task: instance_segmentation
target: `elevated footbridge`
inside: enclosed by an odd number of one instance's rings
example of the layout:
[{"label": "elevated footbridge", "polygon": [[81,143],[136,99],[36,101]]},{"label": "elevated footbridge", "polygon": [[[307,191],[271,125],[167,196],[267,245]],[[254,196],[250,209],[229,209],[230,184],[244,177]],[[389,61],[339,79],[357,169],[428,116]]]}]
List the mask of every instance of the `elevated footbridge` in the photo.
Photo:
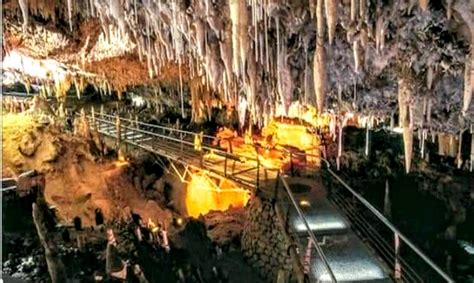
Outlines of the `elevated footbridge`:
[{"label": "elevated footbridge", "polygon": [[[238,154],[225,151],[214,145],[214,137],[166,126],[149,124],[138,120],[92,112],[91,115],[85,115],[93,130],[97,131],[100,135],[114,139],[119,144],[124,143],[166,158],[173,167],[180,163],[185,169],[182,178],[192,168],[204,171],[232,181],[250,190],[264,189],[273,191],[275,201],[284,205],[288,227],[299,244],[298,248],[302,264],[308,265],[307,279],[312,282],[454,282],[451,278],[367,201],[341,179],[331,168],[330,163],[324,160],[324,169],[313,168],[298,173],[311,182],[318,183],[315,189],[302,190],[294,181],[293,170],[284,173],[280,168],[267,168],[258,155],[259,146],[255,146],[255,154]],[[282,152],[293,166],[293,160],[300,160],[307,157],[288,152]],[[326,174],[330,180],[331,185],[328,189],[322,185],[321,174]],[[311,260],[306,260],[309,253]],[[314,190],[324,191],[319,193]]]}]

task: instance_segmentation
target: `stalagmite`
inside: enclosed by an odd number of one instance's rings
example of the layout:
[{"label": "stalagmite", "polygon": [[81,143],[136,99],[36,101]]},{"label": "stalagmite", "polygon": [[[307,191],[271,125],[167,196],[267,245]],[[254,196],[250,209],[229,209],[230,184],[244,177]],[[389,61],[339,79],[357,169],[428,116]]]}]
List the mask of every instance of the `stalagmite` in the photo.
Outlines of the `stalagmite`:
[{"label": "stalagmite", "polygon": [[385,188],[384,205],[384,212],[385,216],[391,217],[391,210],[390,193],[390,189],[388,180],[386,180]]},{"label": "stalagmite", "polygon": [[409,173],[411,168],[411,163],[413,152],[413,126],[411,122],[408,126],[403,128],[403,139],[404,143],[405,161],[405,165],[406,173]]},{"label": "stalagmite", "polygon": [[334,37],[336,32],[337,18],[337,7],[338,3],[336,1],[332,0],[325,0],[325,5],[326,19],[327,23],[329,40],[329,44],[332,45]]},{"label": "stalagmite", "polygon": [[[462,112],[463,116],[466,116],[470,106],[472,98],[473,90],[471,79],[472,71],[473,66],[471,66],[472,62],[470,56],[468,55],[466,60],[464,72],[464,92],[463,103]],[[474,56],[472,53],[471,56]]]},{"label": "stalagmite", "polygon": [[64,265],[60,258],[59,252],[54,240],[51,234],[48,230],[48,224],[45,213],[47,212],[48,208],[43,196],[39,197],[39,199],[43,199],[37,203],[33,203],[32,207],[32,211],[33,219],[38,235],[38,237],[43,248],[45,253],[45,257],[48,269],[50,276],[51,282],[55,283],[68,282],[66,270]]},{"label": "stalagmite", "polygon": [[19,4],[22,14],[23,19],[23,23],[22,27],[24,32],[27,30],[29,17],[28,0],[19,0]]},{"label": "stalagmite", "polygon": [[460,169],[462,166],[463,161],[462,158],[462,138],[464,131],[460,131],[459,133],[458,142],[459,140],[458,147],[456,157],[456,164],[458,169]]},{"label": "stalagmite", "polygon": [[327,75],[326,64],[325,51],[324,46],[318,45],[315,52],[314,60],[313,73],[314,85],[316,97],[317,105],[317,109],[319,113],[323,113],[325,101],[326,91]]}]

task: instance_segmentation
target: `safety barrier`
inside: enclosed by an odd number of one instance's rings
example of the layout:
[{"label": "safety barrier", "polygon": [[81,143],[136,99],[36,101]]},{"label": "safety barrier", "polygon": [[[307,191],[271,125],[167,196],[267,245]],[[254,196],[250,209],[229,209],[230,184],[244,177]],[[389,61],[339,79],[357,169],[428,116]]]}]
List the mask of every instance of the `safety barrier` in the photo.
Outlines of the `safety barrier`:
[{"label": "safety barrier", "polygon": [[[290,169],[284,172],[279,170],[270,170],[261,164],[258,154],[251,156],[243,156],[227,152],[213,145],[214,137],[167,127],[145,123],[135,120],[100,113],[88,116],[89,122],[93,123],[99,133],[118,139],[124,142],[180,162],[186,165],[190,165],[227,178],[249,187],[258,188],[263,181],[268,186],[268,181],[275,180],[275,199],[289,204],[286,213],[294,212],[304,225],[307,235],[322,265],[315,267],[310,264],[309,268],[320,268],[308,274],[323,274],[328,281],[336,282],[336,278],[315,235],[310,228],[305,216],[286,181],[285,176],[301,175],[307,177],[313,177],[321,172],[318,166],[314,167],[295,168],[294,164],[303,159],[321,159],[326,165],[325,169],[331,177],[337,181],[330,189],[329,198],[346,216],[350,223],[350,227],[357,233],[360,238],[367,240],[373,250],[389,268],[392,278],[397,281],[412,282],[421,282],[427,279],[431,282],[455,282],[435,264],[365,199],[343,181],[331,168],[329,162],[319,156],[302,153],[282,151],[282,155],[289,163]],[[198,137],[200,142],[195,143]],[[255,146],[256,152],[259,146]]]}]

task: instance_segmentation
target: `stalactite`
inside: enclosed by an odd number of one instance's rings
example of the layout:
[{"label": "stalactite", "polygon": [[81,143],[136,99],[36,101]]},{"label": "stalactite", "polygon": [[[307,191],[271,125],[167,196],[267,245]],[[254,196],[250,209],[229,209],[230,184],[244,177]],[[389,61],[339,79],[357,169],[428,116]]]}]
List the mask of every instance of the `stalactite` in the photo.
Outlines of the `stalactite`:
[{"label": "stalactite", "polygon": [[446,11],[448,20],[451,19],[452,15],[452,8],[454,0],[446,0]]},{"label": "stalactite", "polygon": [[[264,15],[264,33],[265,51],[265,66],[267,73],[270,69],[269,57],[268,38],[268,16],[266,12]],[[315,0],[311,0],[309,1],[313,1]]]},{"label": "stalactite", "polygon": [[458,169],[461,169],[463,161],[462,158],[462,138],[464,131],[460,131],[458,137],[458,145],[456,157],[456,164]]},{"label": "stalactite", "polygon": [[317,109],[319,113],[322,113],[324,109],[326,90],[327,74],[326,65],[325,50],[323,45],[318,45],[315,52],[313,72],[314,80],[314,85],[316,97],[317,105]]},{"label": "stalactite", "polygon": [[470,56],[474,56],[474,54],[472,54],[467,56],[464,71],[464,90],[463,103],[462,112],[463,116],[466,116],[470,106],[472,98],[473,90],[472,85],[471,78],[473,70],[472,69],[474,66],[472,66],[472,61],[470,57]]},{"label": "stalactite", "polygon": [[241,75],[244,75],[246,63],[247,61],[247,54],[249,49],[248,36],[248,13],[247,8],[246,1],[237,1],[240,3],[239,14],[239,38],[240,48],[239,46],[240,54],[240,59]]},{"label": "stalactite", "polygon": [[276,61],[277,59],[276,66],[277,70],[276,71],[276,85],[277,91],[280,96],[282,104],[284,101],[283,92],[281,88],[281,66],[282,64],[281,59],[282,57],[280,53],[281,53],[280,44],[281,40],[280,39],[280,30],[279,17],[275,18],[276,32],[276,38],[277,42],[276,49]]},{"label": "stalactite", "polygon": [[257,5],[256,0],[251,0],[252,16],[252,23],[254,30],[254,43],[255,61],[257,62],[259,61],[258,54],[259,49],[258,44],[258,24]]},{"label": "stalactite", "polygon": [[28,25],[29,15],[28,0],[19,0],[19,4],[21,11],[23,19],[23,23],[22,28],[24,32],[26,32]]},{"label": "stalactite", "polygon": [[252,55],[249,56],[248,73],[248,77],[247,98],[247,103],[250,109],[250,116],[251,120],[255,122],[256,120],[256,108],[257,79],[257,72],[256,67],[257,69],[256,63]]},{"label": "stalactite", "polygon": [[357,11],[357,0],[351,0],[350,5],[351,3],[350,10],[350,18],[353,23],[356,19]]},{"label": "stalactite", "polygon": [[225,69],[227,81],[227,84],[231,82],[232,75],[232,71],[233,57],[231,39],[232,41],[231,35],[229,31],[225,31],[223,36],[223,40],[219,42],[220,52],[221,56],[221,60],[223,61]]},{"label": "stalactite", "polygon": [[319,1],[317,0],[309,0],[309,5],[311,18],[314,18],[315,13],[316,9],[316,1]]},{"label": "stalactite", "polygon": [[76,79],[74,77],[74,83],[76,94],[79,100],[81,97],[81,92],[80,87]]},{"label": "stalactite", "polygon": [[367,24],[363,23],[361,26],[360,31],[360,41],[364,50],[367,50],[369,42],[369,35],[368,28]]},{"label": "stalactite", "polygon": [[72,24],[73,26],[72,19],[72,0],[67,0],[68,16],[69,26],[71,33],[72,31]]},{"label": "stalactite", "polygon": [[95,9],[94,0],[88,0],[89,2],[89,3],[91,14],[92,17],[96,17]]},{"label": "stalactite", "polygon": [[325,28],[324,11],[324,0],[317,0],[316,12],[317,20],[317,40],[319,45],[323,45],[324,43]]},{"label": "stalactite", "polygon": [[113,17],[117,22],[120,29],[122,35],[125,35],[126,31],[125,15],[124,14],[123,7],[120,0],[108,0],[110,1],[109,6],[110,4],[110,12]]},{"label": "stalactite", "polygon": [[356,73],[358,73],[360,68],[361,62],[361,56],[360,58],[361,52],[361,47],[359,41],[357,41],[357,40],[353,42],[353,47],[354,65],[354,69]]},{"label": "stalactite", "polygon": [[326,19],[327,23],[329,40],[329,44],[332,45],[334,37],[336,33],[337,17],[337,7],[338,3],[336,1],[332,0],[325,0],[325,5]]},{"label": "stalactite", "polygon": [[196,34],[196,48],[197,46],[198,56],[201,58],[203,58],[205,54],[205,34],[206,34],[204,26],[205,26],[203,21],[201,19],[197,19],[194,23],[195,30]]},{"label": "stalactite", "polygon": [[367,17],[367,0],[358,0],[360,1],[359,10],[359,15],[362,22],[365,22]]},{"label": "stalactite", "polygon": [[244,69],[247,55],[248,47],[248,15],[247,10],[246,1],[239,1],[229,0],[230,14],[232,25],[232,34],[233,56],[233,61],[234,73],[240,75]]},{"label": "stalactite", "polygon": [[426,81],[427,85],[427,89],[430,90],[432,89],[432,85],[434,74],[433,68],[430,64],[430,66],[428,66],[427,73],[427,77]]},{"label": "stalactite", "polygon": [[410,172],[412,156],[413,154],[413,122],[411,118],[410,103],[412,90],[411,85],[411,81],[407,78],[400,78],[398,82],[398,94],[399,116],[399,121],[400,125],[403,129],[404,152],[405,154],[405,168],[407,173]]}]

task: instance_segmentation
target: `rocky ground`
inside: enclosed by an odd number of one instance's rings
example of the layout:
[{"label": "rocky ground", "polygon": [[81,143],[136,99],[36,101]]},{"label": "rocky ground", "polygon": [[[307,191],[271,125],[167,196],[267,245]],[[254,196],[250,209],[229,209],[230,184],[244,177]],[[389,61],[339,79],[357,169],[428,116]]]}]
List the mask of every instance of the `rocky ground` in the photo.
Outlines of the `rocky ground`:
[{"label": "rocky ground", "polygon": [[[163,169],[158,166],[151,155],[135,155],[127,160],[117,160],[113,150],[105,150],[98,145],[92,134],[89,139],[84,138],[83,128],[76,126],[76,135],[64,130],[63,124],[19,114],[2,115],[4,177],[17,175],[27,170],[34,169],[44,176],[46,181],[44,196],[49,209],[41,210],[42,215],[52,215],[50,224],[46,225],[47,238],[54,243],[55,257],[64,264],[68,278],[86,282],[100,281],[107,278],[109,262],[125,262],[128,267],[128,282],[145,282],[134,270],[135,265],[139,266],[148,282],[241,282],[242,278],[247,282],[261,282],[257,274],[245,261],[240,250],[240,237],[246,217],[245,209],[233,209],[228,212],[213,212],[197,220],[186,217],[186,210],[183,206],[185,193],[173,177],[163,173]],[[22,198],[12,192],[4,198],[3,256],[4,260],[3,270],[6,275],[35,282],[49,282],[49,277],[44,250],[44,242],[39,242],[32,216],[32,203],[39,201],[34,193]],[[150,220],[168,231],[170,246],[169,252],[158,243],[153,235],[154,227],[149,224]],[[106,229],[113,229],[117,244],[115,250],[108,249]],[[137,226],[141,229],[142,241],[136,234]]]}]

